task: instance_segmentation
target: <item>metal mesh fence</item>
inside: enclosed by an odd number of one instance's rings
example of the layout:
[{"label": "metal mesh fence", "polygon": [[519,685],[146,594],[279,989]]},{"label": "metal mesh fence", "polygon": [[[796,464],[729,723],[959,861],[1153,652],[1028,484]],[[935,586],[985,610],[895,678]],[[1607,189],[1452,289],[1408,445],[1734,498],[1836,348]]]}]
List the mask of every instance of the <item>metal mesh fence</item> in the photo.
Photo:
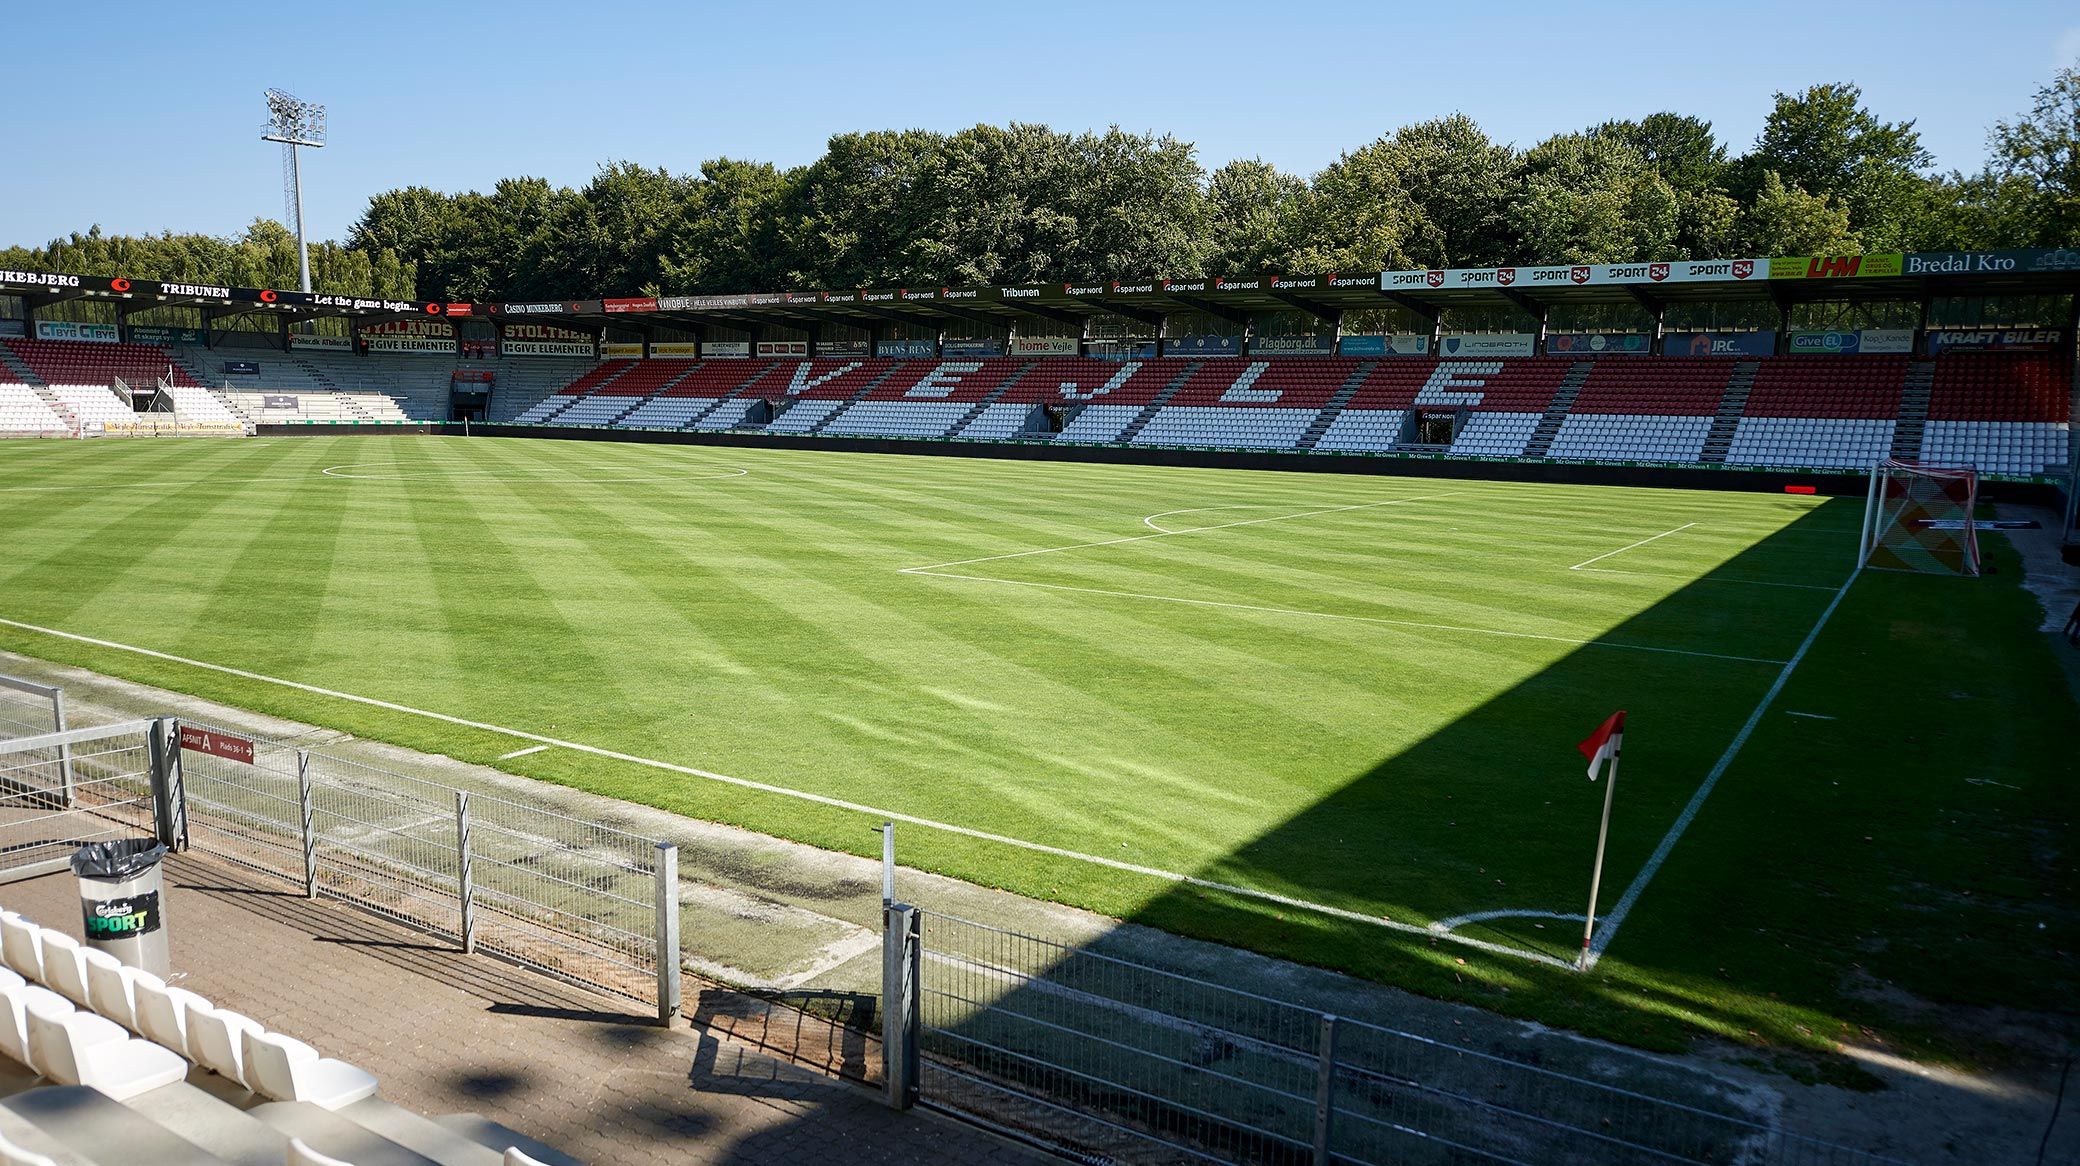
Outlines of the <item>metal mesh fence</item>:
[{"label": "metal mesh fence", "polygon": [[22,737],[56,731],[64,727],[58,723],[50,690],[41,685],[0,675],[0,738]]},{"label": "metal mesh fence", "polygon": [[1733,1109],[1709,1109],[1712,1089],[1694,1089],[1680,1102],[1624,1084],[1583,1078],[1508,1057],[1323,1013],[1228,987],[958,918],[926,914],[919,973],[924,1096],[1059,1139],[1103,1157],[1165,1162],[1610,1166],[1740,1162],[1760,1166],[1879,1166],[1889,1159],[1775,1130]]},{"label": "metal mesh fence", "polygon": [[151,787],[151,722],[135,722],[73,735],[85,738],[62,745],[31,746],[37,735],[0,740],[0,881],[64,868],[79,844],[152,834],[154,827]]},{"label": "metal mesh fence", "polygon": [[[184,750],[182,766],[194,846],[435,934],[469,940],[478,948],[572,980],[648,1000],[657,986],[654,890],[658,849],[652,840],[523,804],[280,742],[255,740],[252,764]],[[465,804],[469,882],[467,924],[463,889]]]}]

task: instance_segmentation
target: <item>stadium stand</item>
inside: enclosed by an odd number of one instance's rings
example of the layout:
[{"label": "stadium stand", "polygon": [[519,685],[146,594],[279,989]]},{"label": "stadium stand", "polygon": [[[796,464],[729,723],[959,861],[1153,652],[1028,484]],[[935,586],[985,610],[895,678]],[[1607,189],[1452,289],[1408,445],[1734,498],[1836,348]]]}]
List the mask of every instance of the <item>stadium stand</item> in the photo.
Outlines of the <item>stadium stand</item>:
[{"label": "stadium stand", "polygon": [[201,385],[168,349],[158,345],[133,343],[108,344],[63,340],[13,339],[0,342],[44,384],[112,384],[118,377],[130,383],[148,386],[163,378],[179,385],[197,386]]},{"label": "stadium stand", "polygon": [[18,384],[0,384],[0,432],[36,436],[64,436],[73,431],[64,418],[30,386]]},{"label": "stadium stand", "polygon": [[[1989,473],[2039,475],[2067,461],[2072,366],[2056,352],[1944,351],[1941,355],[1645,356],[1590,353],[1495,359],[1301,356],[1109,359],[1060,356],[929,360],[880,358],[606,360],[512,357],[463,362],[492,376],[491,420],[521,423],[920,439],[1009,440],[1361,454],[1394,453],[1803,469],[1855,469],[1889,457],[1972,464]],[[0,376],[20,381],[0,392],[0,432],[39,436],[179,430],[227,431],[247,424],[445,421],[458,361],[433,356],[13,339],[0,344]],[[118,378],[144,389],[165,380],[178,423],[162,414],[135,413],[111,387]],[[225,372],[233,360],[259,371]]]},{"label": "stadium stand", "polygon": [[63,412],[69,412],[75,425],[87,433],[119,431],[137,422],[137,415],[132,407],[108,387],[97,385],[60,385],[49,385],[49,392]]},{"label": "stadium stand", "polygon": [[13,1064],[0,1069],[0,1162],[99,1162],[110,1152],[135,1162],[406,1162],[444,1166],[497,1166],[516,1161],[571,1160],[502,1127],[476,1119],[467,1127],[486,1132],[488,1142],[461,1136],[459,1123],[424,1117],[379,1098],[377,1078],[249,1017],[225,1009],[10,910],[0,911],[0,1057]]}]

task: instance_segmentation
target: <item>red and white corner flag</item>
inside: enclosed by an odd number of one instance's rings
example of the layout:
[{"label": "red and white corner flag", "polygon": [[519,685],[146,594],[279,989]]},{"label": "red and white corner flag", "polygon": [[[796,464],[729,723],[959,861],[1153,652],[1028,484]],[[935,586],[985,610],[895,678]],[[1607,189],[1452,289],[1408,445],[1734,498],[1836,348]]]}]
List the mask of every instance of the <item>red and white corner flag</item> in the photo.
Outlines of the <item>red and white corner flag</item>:
[{"label": "red and white corner flag", "polygon": [[1620,749],[1626,714],[1623,709],[1608,717],[1591,736],[1578,745],[1578,749],[1589,762],[1587,773],[1592,782],[1597,780],[1606,762],[1613,762],[1617,759]]}]

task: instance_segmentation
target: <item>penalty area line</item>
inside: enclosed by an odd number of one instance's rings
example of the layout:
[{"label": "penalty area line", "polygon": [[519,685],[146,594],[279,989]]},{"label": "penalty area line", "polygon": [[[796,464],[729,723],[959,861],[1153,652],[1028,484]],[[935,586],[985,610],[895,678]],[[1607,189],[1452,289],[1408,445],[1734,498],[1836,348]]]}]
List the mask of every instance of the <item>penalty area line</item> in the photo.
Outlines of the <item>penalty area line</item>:
[{"label": "penalty area line", "polygon": [[1543,953],[1432,930],[1423,926],[1279,894],[952,824],[810,792],[724,774],[366,696],[336,690],[164,652],[0,617],[2,626],[325,697],[617,761],[711,781],[1098,866],[1172,883],[1302,910],[1426,938],[1442,939],[1482,951],[1568,968],[1573,965]]}]

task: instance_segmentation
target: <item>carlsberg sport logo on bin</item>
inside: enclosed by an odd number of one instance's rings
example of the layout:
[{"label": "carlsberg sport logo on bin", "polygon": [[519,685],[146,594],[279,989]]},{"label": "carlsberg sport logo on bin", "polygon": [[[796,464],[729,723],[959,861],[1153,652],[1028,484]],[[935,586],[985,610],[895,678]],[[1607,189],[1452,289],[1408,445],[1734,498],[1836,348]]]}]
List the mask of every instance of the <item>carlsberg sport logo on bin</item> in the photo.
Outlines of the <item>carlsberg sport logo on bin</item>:
[{"label": "carlsberg sport logo on bin", "polygon": [[158,930],[162,923],[158,892],[148,892],[121,899],[83,901],[83,926],[87,939],[103,941],[137,937]]}]

